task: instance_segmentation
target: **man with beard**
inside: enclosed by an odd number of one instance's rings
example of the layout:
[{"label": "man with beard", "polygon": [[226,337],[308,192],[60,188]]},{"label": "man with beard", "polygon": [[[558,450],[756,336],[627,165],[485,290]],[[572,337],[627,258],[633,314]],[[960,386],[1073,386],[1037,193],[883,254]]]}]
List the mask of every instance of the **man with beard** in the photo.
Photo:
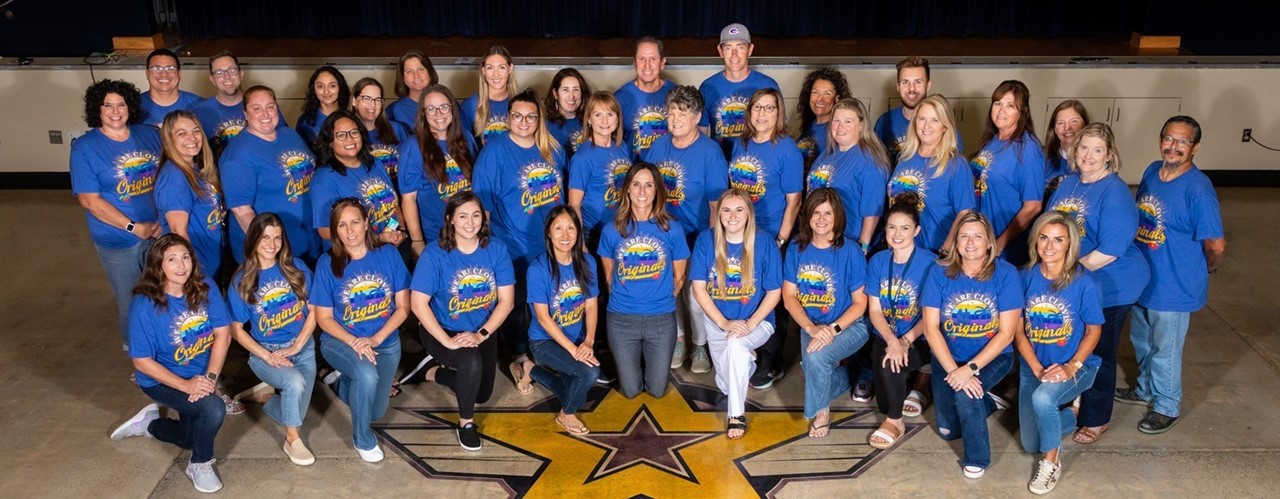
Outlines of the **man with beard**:
[{"label": "man with beard", "polygon": [[[901,106],[888,110],[879,117],[873,129],[890,154],[891,160],[896,164],[898,155],[902,150],[905,143],[909,125],[914,118],[917,107],[930,92],[931,88],[929,61],[923,57],[911,56],[897,63],[897,76],[896,87],[902,102]],[[960,151],[964,150],[962,138],[956,133],[957,146]]]},{"label": "man with beard", "polygon": [[717,52],[724,61],[724,71],[719,72],[704,80],[699,89],[705,103],[702,117],[698,125],[709,137],[718,142],[727,160],[732,150],[734,140],[743,134],[747,128],[745,118],[749,99],[758,90],[765,88],[781,89],[774,79],[757,71],[752,71],[749,66],[749,58],[754,50],[749,31],[741,24],[733,23],[722,29]]},{"label": "man with beard", "polygon": [[[210,144],[214,147],[215,154],[219,156],[229,141],[240,133],[246,125],[245,112],[242,106],[244,97],[242,86],[244,72],[237,57],[229,51],[222,51],[210,57],[209,62],[210,80],[216,88],[215,94],[193,106],[192,110],[197,116]],[[282,112],[278,110],[280,127],[289,127]]]}]

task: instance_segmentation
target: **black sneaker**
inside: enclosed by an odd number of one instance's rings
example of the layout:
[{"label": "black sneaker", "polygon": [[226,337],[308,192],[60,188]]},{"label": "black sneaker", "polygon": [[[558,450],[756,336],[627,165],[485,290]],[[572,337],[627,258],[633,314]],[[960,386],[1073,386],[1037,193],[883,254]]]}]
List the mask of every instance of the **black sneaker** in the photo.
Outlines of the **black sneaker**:
[{"label": "black sneaker", "polygon": [[1122,388],[1117,388],[1113,397],[1115,401],[1121,403],[1151,407],[1153,406],[1152,402],[1142,398],[1138,393],[1138,389],[1136,387]]},{"label": "black sneaker", "polygon": [[459,443],[462,448],[469,451],[479,451],[482,446],[482,442],[478,432],[478,428],[472,421],[458,428],[457,433]]},{"label": "black sneaker", "polygon": [[1179,418],[1165,415],[1152,410],[1148,412],[1138,426],[1139,431],[1148,434],[1160,434],[1168,431],[1171,427],[1175,425]]},{"label": "black sneaker", "polygon": [[867,403],[869,402],[875,397],[871,382],[857,382],[852,392],[852,398],[854,402]]},{"label": "black sneaker", "polygon": [[771,362],[762,358],[757,361],[756,369],[749,381],[750,385],[753,389],[761,390],[766,389],[771,387],[776,379],[780,377],[778,373],[772,369]]}]

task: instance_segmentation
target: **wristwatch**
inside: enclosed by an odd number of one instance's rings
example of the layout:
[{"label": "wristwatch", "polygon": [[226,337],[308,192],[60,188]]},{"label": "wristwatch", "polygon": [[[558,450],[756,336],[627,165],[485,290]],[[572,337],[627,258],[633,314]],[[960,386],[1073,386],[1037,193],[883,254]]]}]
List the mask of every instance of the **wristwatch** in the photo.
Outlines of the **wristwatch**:
[{"label": "wristwatch", "polygon": [[838,322],[834,322],[829,326],[835,331],[836,335],[841,333],[843,329],[839,324]]},{"label": "wristwatch", "polygon": [[482,327],[475,332],[483,337],[481,338],[487,338],[491,333],[486,329]]},{"label": "wristwatch", "polygon": [[210,372],[206,372],[205,377],[209,380],[215,382],[217,381],[219,376],[218,373]]},{"label": "wristwatch", "polygon": [[1071,362],[1071,365],[1077,373],[1083,367],[1084,363],[1083,361],[1078,360]]},{"label": "wristwatch", "polygon": [[972,371],[974,376],[978,376],[980,374],[980,370],[977,364],[971,361],[968,365],[969,367]]},{"label": "wristwatch", "polygon": [[135,222],[131,219],[126,225],[124,228],[126,231],[131,233],[134,231],[135,227]]}]

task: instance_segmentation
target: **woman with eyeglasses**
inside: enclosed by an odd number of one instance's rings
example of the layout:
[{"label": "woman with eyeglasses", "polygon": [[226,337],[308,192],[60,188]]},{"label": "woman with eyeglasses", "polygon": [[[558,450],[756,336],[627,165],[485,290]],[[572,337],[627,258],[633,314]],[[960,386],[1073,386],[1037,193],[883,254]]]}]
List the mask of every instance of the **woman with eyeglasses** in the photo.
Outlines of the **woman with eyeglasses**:
[{"label": "woman with eyeglasses", "polygon": [[342,73],[333,66],[326,65],[318,68],[311,75],[301,114],[295,122],[295,130],[314,150],[319,129],[325,122],[328,116],[339,110],[350,109],[351,91]]},{"label": "woman with eyeglasses", "polygon": [[554,75],[545,100],[545,108],[547,112],[547,124],[549,132],[566,152],[567,156],[571,157],[577,151],[580,144],[585,140],[582,133],[585,110],[584,97],[591,95],[590,87],[580,73],[575,68],[563,68]]},{"label": "woman with eyeglasses", "polygon": [[463,129],[457,116],[458,108],[452,92],[444,85],[431,85],[424,90],[413,138],[403,143],[400,151],[402,206],[413,251],[420,255],[429,241],[437,239],[443,226],[444,208],[452,196],[472,189],[471,175],[476,156],[477,147],[471,134]]},{"label": "woman with eyeglasses", "polygon": [[387,118],[394,123],[398,123],[407,129],[413,131],[417,131],[419,101],[422,95],[422,91],[429,86],[440,83],[439,77],[437,72],[428,56],[420,50],[410,49],[399,58],[397,65],[396,81],[393,89],[398,99],[390,104],[386,109]]},{"label": "woman with eyeglasses", "polygon": [[375,79],[366,77],[357,81],[352,88],[351,109],[368,132],[365,138],[370,154],[384,166],[396,192],[400,192],[400,176],[398,170],[400,144],[411,135],[410,128],[399,123],[389,120],[383,111],[384,97],[383,86]]},{"label": "woman with eyeglasses", "polygon": [[164,232],[178,234],[191,243],[202,268],[211,276],[216,278],[221,264],[227,210],[223,204],[218,171],[211,148],[205,146],[205,136],[194,113],[179,109],[165,117],[161,126],[161,140],[163,148],[160,171],[156,178],[155,197],[157,208],[163,215],[161,222]]},{"label": "woman with eyeglasses", "polygon": [[958,219],[977,207],[970,171],[957,145],[959,139],[951,106],[943,96],[934,94],[927,97],[918,106],[915,118],[908,130],[904,146],[888,185],[888,197],[891,205],[903,193],[911,192],[917,195],[921,229],[916,241],[919,247],[937,253],[953,244],[950,238]]},{"label": "woman with eyeglasses", "polygon": [[489,48],[481,60],[479,88],[479,92],[463,101],[459,114],[462,127],[465,131],[477,138],[482,146],[486,145],[496,137],[507,133],[513,124],[508,123],[509,102],[518,92],[514,61],[505,46],[497,45]]},{"label": "woman with eyeglasses", "polygon": [[749,99],[745,118],[746,132],[734,143],[729,163],[729,187],[749,193],[756,219],[756,225],[771,236],[778,246],[790,239],[794,221],[799,211],[803,186],[803,158],[794,140],[785,133],[785,112],[780,92],[771,88],[757,90]]},{"label": "woman with eyeglasses", "polygon": [[1025,262],[1027,256],[1025,231],[1042,210],[1045,181],[1045,160],[1042,147],[1035,135],[1029,103],[1030,93],[1026,85],[1017,80],[1005,80],[992,93],[990,110],[979,146],[969,159],[969,165],[974,178],[978,212],[986,216],[991,223],[996,235],[995,245],[1002,257],[1017,265]]},{"label": "woman with eyeglasses", "polygon": [[405,238],[398,197],[385,170],[370,153],[364,142],[367,131],[357,117],[346,109],[331,114],[320,130],[317,143],[317,153],[321,168],[317,171],[311,199],[312,203],[313,222],[317,232],[327,245],[333,237],[328,217],[323,216],[340,198],[354,198],[359,200],[369,212],[369,224],[380,243],[399,247]]}]

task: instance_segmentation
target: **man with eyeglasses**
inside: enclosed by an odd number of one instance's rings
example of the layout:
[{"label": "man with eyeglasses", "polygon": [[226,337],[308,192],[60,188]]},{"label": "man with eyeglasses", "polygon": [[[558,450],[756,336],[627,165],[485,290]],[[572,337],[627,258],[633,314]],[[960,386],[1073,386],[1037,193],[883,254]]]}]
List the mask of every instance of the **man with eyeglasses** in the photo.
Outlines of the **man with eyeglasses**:
[{"label": "man with eyeglasses", "polygon": [[698,126],[718,143],[727,159],[732,150],[733,143],[746,129],[745,116],[749,99],[758,90],[765,88],[781,89],[774,79],[757,71],[752,71],[749,66],[749,58],[754,49],[749,32],[743,24],[733,23],[722,29],[717,52],[724,61],[724,70],[706,79],[698,88],[706,104]]},{"label": "man with eyeglasses", "polygon": [[177,54],[167,49],[161,48],[151,52],[146,59],[145,70],[148,83],[148,91],[142,94],[141,99],[142,123],[159,128],[165,116],[170,112],[177,110],[189,110],[202,99],[193,93],[180,90],[181,68]]},{"label": "man with eyeglasses", "polygon": [[[244,73],[236,56],[228,51],[222,51],[210,57],[209,61],[210,79],[216,90],[213,95],[197,104],[192,109],[201,122],[201,126],[218,156],[226,146],[229,140],[241,133],[245,126],[245,113],[242,106],[244,95],[242,84]],[[281,111],[279,117],[279,127],[289,127]]]},{"label": "man with eyeglasses", "polygon": [[1201,128],[1197,121],[1189,116],[1176,116],[1167,120],[1160,134],[1161,160],[1154,162],[1146,169],[1137,192],[1138,228],[1135,243],[1150,267],[1151,279],[1132,311],[1130,332],[1139,366],[1137,386],[1115,390],[1115,401],[1151,407],[1137,427],[1142,433],[1157,434],[1165,432],[1177,422],[1182,394],[1181,369],[1183,348],[1191,314],[1207,305],[1209,274],[1215,272],[1224,259],[1226,246],[1217,196],[1208,177],[1192,161],[1200,146]]},{"label": "man with eyeglasses", "polygon": [[630,148],[634,159],[638,159],[657,137],[667,133],[665,101],[668,93],[677,86],[674,82],[661,78],[666,61],[663,42],[655,37],[646,36],[637,40],[634,61],[636,78],[620,87],[613,95],[618,99],[622,115],[620,119],[624,135],[623,139]]}]

